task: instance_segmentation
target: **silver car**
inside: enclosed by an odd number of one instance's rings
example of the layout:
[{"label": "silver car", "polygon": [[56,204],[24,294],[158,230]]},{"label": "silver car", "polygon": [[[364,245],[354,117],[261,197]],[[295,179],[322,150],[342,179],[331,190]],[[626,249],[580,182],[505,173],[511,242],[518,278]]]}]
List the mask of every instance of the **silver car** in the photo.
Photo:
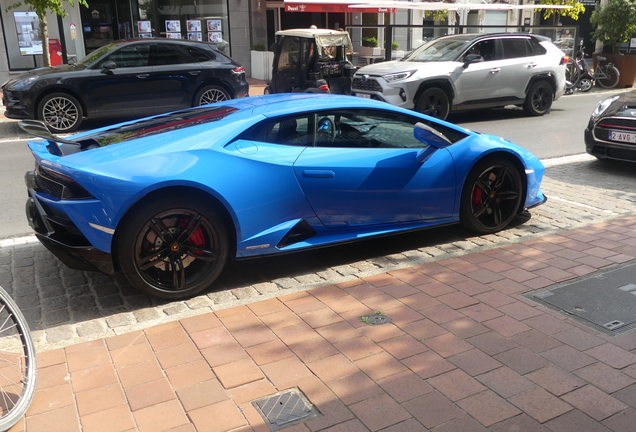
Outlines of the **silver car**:
[{"label": "silver car", "polygon": [[440,37],[425,43],[401,60],[378,63],[363,67],[356,72],[353,82],[353,92],[358,96],[376,99],[443,119],[452,111],[498,107],[513,105],[522,106],[529,115],[539,116],[548,112],[553,102],[564,94],[567,59],[562,51],[544,37],[528,34],[505,33],[501,34],[463,34]]}]

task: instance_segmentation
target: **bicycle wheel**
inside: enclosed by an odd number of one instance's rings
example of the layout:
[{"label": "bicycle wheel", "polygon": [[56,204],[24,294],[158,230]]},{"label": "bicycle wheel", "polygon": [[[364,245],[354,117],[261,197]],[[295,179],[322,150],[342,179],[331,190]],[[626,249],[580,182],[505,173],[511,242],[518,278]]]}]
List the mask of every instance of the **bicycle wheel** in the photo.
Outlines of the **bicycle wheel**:
[{"label": "bicycle wheel", "polygon": [[604,67],[603,69],[604,77],[597,79],[596,82],[601,86],[605,88],[611,88],[615,87],[618,83],[620,76],[620,71],[614,66],[609,67]]},{"label": "bicycle wheel", "polygon": [[29,408],[36,389],[37,369],[35,347],[26,320],[15,303],[4,289],[0,286],[0,430],[4,432],[16,424]]}]

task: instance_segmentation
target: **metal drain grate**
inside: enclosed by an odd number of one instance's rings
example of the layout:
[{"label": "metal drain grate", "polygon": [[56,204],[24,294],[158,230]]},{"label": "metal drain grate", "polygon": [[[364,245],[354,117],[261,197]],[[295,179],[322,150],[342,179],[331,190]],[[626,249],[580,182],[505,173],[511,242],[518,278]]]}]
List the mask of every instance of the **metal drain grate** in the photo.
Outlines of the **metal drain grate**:
[{"label": "metal drain grate", "polygon": [[271,431],[277,431],[304,422],[322,415],[318,409],[309,401],[298,387],[290,389],[253,401],[252,404],[257,410]]},{"label": "metal drain grate", "polygon": [[525,297],[537,302],[562,313],[603,333],[612,335],[621,334],[636,329],[636,266],[636,262],[631,262],[608,270],[595,273],[589,276],[580,278],[526,294]]},{"label": "metal drain grate", "polygon": [[367,324],[372,326],[386,324],[392,322],[389,316],[385,315],[381,312],[377,312],[375,313],[359,317],[359,320]]}]

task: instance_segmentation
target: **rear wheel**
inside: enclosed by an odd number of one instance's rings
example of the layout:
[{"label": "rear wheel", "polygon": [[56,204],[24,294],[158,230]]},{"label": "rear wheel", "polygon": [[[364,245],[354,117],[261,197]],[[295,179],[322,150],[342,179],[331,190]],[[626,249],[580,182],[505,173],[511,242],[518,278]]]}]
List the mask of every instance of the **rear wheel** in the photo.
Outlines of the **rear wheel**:
[{"label": "rear wheel", "polygon": [[515,165],[504,159],[492,159],[479,161],[468,175],[462,192],[460,212],[460,222],[469,229],[481,233],[494,233],[506,227],[512,220],[519,210],[521,203],[523,186],[520,173]]},{"label": "rear wheel", "polygon": [[590,91],[593,85],[592,80],[589,78],[582,78],[579,83],[578,86],[578,90],[582,92],[586,92]]},{"label": "rear wheel", "polygon": [[201,89],[197,94],[194,101],[194,106],[199,106],[223,101],[231,99],[231,95],[223,88],[219,86],[215,85],[210,85]]},{"label": "rear wheel", "polygon": [[166,299],[182,299],[192,297],[209,287],[218,277],[227,261],[229,246],[226,226],[213,207],[200,199],[191,196],[168,195],[153,201],[147,201],[134,212],[131,217],[122,222],[123,226],[117,233],[117,256],[119,267],[131,284],[141,291],[155,297]]},{"label": "rear wheel", "polygon": [[83,113],[81,105],[77,99],[70,95],[65,93],[53,93],[43,98],[38,107],[38,118],[46,123],[51,131],[55,133],[67,133],[76,130],[82,122]]},{"label": "rear wheel", "polygon": [[620,76],[620,72],[616,67],[612,66],[613,67],[605,68],[604,72],[607,77],[603,78],[599,78],[596,82],[601,86],[605,88],[614,88],[618,83]]},{"label": "rear wheel", "polygon": [[523,107],[527,114],[534,116],[541,116],[547,113],[552,105],[553,97],[553,90],[551,85],[546,81],[538,81],[532,85],[527,95]]},{"label": "rear wheel", "polygon": [[273,90],[271,86],[266,86],[264,89],[263,94],[266,95],[273,94]]},{"label": "rear wheel", "polygon": [[437,87],[433,87],[424,90],[417,100],[415,108],[418,112],[443,120],[448,116],[450,109],[450,103],[448,95],[441,89]]}]

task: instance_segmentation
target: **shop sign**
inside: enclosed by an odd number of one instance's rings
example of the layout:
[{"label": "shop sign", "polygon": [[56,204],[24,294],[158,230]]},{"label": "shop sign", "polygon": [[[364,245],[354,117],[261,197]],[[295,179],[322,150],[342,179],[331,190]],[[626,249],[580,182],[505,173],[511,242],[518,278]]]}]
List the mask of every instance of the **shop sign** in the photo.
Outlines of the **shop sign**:
[{"label": "shop sign", "polygon": [[324,4],[316,3],[307,4],[305,3],[294,3],[292,4],[285,4],[285,12],[317,12],[340,13],[395,13],[398,8],[382,8],[378,7],[368,8],[351,8],[346,4],[322,3]]}]

